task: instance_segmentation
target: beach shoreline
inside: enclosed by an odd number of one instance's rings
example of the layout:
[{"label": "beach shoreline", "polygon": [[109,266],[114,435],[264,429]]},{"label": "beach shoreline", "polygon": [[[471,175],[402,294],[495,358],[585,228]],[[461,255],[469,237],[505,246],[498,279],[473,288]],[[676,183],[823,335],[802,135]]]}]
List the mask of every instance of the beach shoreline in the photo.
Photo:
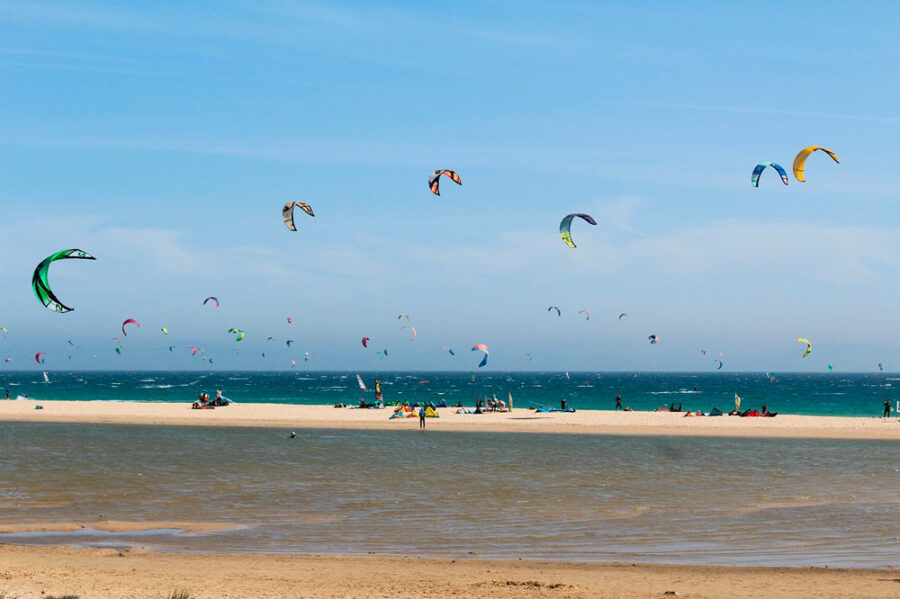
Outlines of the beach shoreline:
[{"label": "beach shoreline", "polygon": [[[565,434],[707,436],[718,437],[800,438],[900,440],[900,422],[897,418],[818,416],[781,414],[774,418],[742,418],[735,416],[704,417],[664,412],[583,410],[573,413],[537,413],[533,410],[517,408],[510,412],[496,412],[481,414],[458,414],[455,408],[439,408],[440,418],[428,418],[425,431],[546,433]],[[223,426],[302,429],[412,430],[418,428],[418,418],[390,419],[392,407],[379,410],[344,408],[322,405],[302,405],[255,403],[235,404],[210,410],[192,410],[188,403],[108,401],[72,401],[18,399],[6,401],[0,400],[0,422],[38,422],[194,426]]]},{"label": "beach shoreline", "polygon": [[343,597],[392,597],[409,599],[451,597],[458,599],[480,598],[488,595],[500,599],[528,596],[540,597],[644,599],[648,597],[737,598],[755,597],[775,599],[803,597],[831,598],[864,597],[875,599],[896,597],[900,573],[892,569],[855,569],[705,566],[655,564],[485,560],[472,555],[459,558],[203,554],[157,552],[144,549],[100,549],[59,546],[40,547],[0,544],[0,561],[3,565],[0,592],[23,599],[73,594],[82,599],[168,596],[175,590],[185,590],[195,599],[251,597],[277,599],[300,596],[324,599]]}]

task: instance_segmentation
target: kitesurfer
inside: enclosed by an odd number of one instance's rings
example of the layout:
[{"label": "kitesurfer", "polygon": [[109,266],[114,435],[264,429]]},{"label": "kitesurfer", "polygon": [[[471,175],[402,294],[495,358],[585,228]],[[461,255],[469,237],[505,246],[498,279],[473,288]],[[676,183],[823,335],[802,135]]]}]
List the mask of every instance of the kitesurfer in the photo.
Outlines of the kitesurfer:
[{"label": "kitesurfer", "polygon": [[884,410],[883,417],[887,418],[890,417],[891,409],[890,402],[887,398],[884,402]]},{"label": "kitesurfer", "polygon": [[560,402],[561,404],[561,410],[565,412],[567,400],[564,398],[562,398]]},{"label": "kitesurfer", "polygon": [[216,392],[216,396],[214,401],[214,405],[217,406],[222,406],[226,405],[226,404],[223,397],[223,393],[221,388],[218,388]]},{"label": "kitesurfer", "polygon": [[424,405],[420,408],[419,415],[419,420],[420,428],[424,430],[425,428],[426,409]]},{"label": "kitesurfer", "polygon": [[617,411],[621,409],[622,409],[622,399],[620,394],[618,394],[615,400],[615,410]]}]

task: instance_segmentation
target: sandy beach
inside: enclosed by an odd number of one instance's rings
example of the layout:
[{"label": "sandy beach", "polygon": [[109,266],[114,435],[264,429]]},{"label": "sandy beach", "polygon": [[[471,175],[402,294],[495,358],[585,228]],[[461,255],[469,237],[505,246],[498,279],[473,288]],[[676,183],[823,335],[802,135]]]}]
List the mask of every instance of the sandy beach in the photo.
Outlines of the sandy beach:
[{"label": "sandy beach", "polygon": [[74,594],[81,599],[164,598],[176,590],[185,590],[195,599],[296,598],[478,598],[489,596],[500,599],[528,597],[645,599],[674,597],[713,598],[819,599],[861,597],[874,599],[896,597],[900,583],[900,574],[893,570],[786,568],[744,568],[627,564],[606,564],[414,558],[171,554],[143,550],[85,549],[66,547],[25,547],[2,545],[0,549],[0,592],[23,599]]},{"label": "sandy beach", "polygon": [[[706,417],[686,417],[681,413],[647,412],[580,411],[573,413],[536,413],[532,410],[517,408],[510,413],[456,414],[456,408],[440,408],[440,418],[427,419],[427,431],[465,431],[598,434],[808,438],[857,439],[883,439],[900,440],[900,421],[894,418],[781,415],[774,418]],[[322,428],[400,430],[416,429],[419,421],[414,418],[389,420],[392,408],[376,410],[277,404],[236,404],[211,410],[191,410],[189,404],[152,402],[0,400],[0,421],[65,422],[174,425],[273,427],[278,428]]]}]

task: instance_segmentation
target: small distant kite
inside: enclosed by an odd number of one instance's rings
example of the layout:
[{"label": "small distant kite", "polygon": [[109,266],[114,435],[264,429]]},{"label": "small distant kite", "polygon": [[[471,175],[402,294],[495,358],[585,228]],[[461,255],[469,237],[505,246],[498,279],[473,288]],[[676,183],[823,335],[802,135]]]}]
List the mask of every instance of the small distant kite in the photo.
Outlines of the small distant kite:
[{"label": "small distant kite", "polygon": [[123,333],[124,336],[127,336],[127,332],[125,328],[126,324],[133,324],[139,328],[140,328],[140,326],[139,322],[132,318],[129,318],[122,323],[121,329]]},{"label": "small distant kite", "polygon": [[234,341],[239,342],[245,338],[245,332],[242,330],[235,328],[229,328],[228,332],[236,335],[236,340]]},{"label": "small distant kite", "polygon": [[559,307],[557,306],[549,306],[547,310],[549,312],[551,312],[555,310],[559,318],[560,316],[561,318],[561,311]]},{"label": "small distant kite", "polygon": [[654,345],[658,343],[660,339],[659,338],[656,334],[652,334],[648,336],[651,345]]},{"label": "small distant kite", "polygon": [[803,337],[798,337],[795,342],[798,343],[802,343],[806,344],[806,349],[801,358],[805,358],[811,354],[811,343],[808,339]]},{"label": "small distant kite", "polygon": [[793,172],[796,179],[801,182],[805,182],[804,171],[806,161],[809,155],[815,151],[820,150],[826,153],[833,159],[835,163],[839,163],[838,157],[829,149],[819,146],[810,146],[800,151],[795,158],[793,164]]},{"label": "small distant kite", "polygon": [[408,324],[401,326],[401,329],[405,329],[408,328],[411,330],[412,334],[410,341],[415,341],[417,337],[417,330],[412,325]]},{"label": "small distant kite", "polygon": [[442,350],[446,351],[447,352],[452,356],[455,356],[455,351],[447,346],[442,346]]},{"label": "small distant kite", "polygon": [[462,185],[459,175],[454,171],[444,169],[446,170],[435,170],[429,177],[428,181],[431,191],[436,195],[440,195],[439,187],[440,177],[442,175],[446,176],[459,185]]},{"label": "small distant kite", "polygon": [[291,317],[287,317],[286,319],[288,323],[288,324],[292,324],[293,321]]},{"label": "small distant kite", "polygon": [[216,309],[219,309],[220,304],[218,299],[216,297],[210,296],[211,297],[207,297],[203,302],[203,306],[204,305],[208,303],[206,302],[213,301]]},{"label": "small distant kite", "polygon": [[586,321],[590,319],[590,315],[588,311],[586,310],[581,310],[577,313],[579,314],[583,314],[585,315],[585,319]]},{"label": "small distant kite", "polygon": [[700,350],[703,355],[707,355],[707,351],[706,349],[702,349]]},{"label": "small distant kite", "polygon": [[828,363],[827,368],[829,372],[832,372],[833,370],[833,365],[832,363]]},{"label": "small distant kite", "polygon": [[291,347],[294,341],[292,340],[286,340],[286,345],[287,347]]},{"label": "small distant kite", "polygon": [[410,322],[410,319],[408,314],[406,313],[400,313],[397,318],[398,318],[398,320],[405,318],[407,322]]},{"label": "small distant kite", "polygon": [[577,247],[572,240],[570,231],[572,222],[575,217],[581,218],[582,219],[591,225],[597,225],[596,221],[589,215],[580,213],[573,213],[564,217],[560,223],[559,229],[560,235],[565,244],[572,248]]},{"label": "small distant kite", "polygon": [[191,349],[192,355],[192,356],[196,356],[197,352],[198,352],[198,348],[194,346],[189,346],[190,351]]},{"label": "small distant kite", "polygon": [[879,371],[883,371],[883,365],[880,361],[877,365]]},{"label": "small distant kite", "polygon": [[0,331],[2,331],[4,335],[4,339],[8,337],[8,330],[4,327],[0,327]]},{"label": "small distant kite", "polygon": [[488,347],[484,344],[475,344],[471,349],[471,351],[480,351],[484,353],[483,359],[481,361],[478,365],[479,369],[487,365],[489,354]]},{"label": "small distant kite", "polygon": [[759,179],[761,174],[765,169],[766,167],[770,167],[776,170],[779,174],[784,185],[789,185],[789,180],[787,174],[783,167],[775,163],[769,162],[765,163],[759,163],[754,169],[751,175],[751,184],[755,187],[759,187]]},{"label": "small distant kite", "polygon": [[68,259],[75,259],[96,260],[96,258],[79,249],[68,249],[57,252],[46,258],[38,264],[33,273],[32,284],[33,290],[42,305],[53,311],[63,313],[74,309],[63,304],[55,295],[49,286],[48,277],[49,268],[52,263],[59,260]]},{"label": "small distant kite", "polygon": [[168,329],[165,327],[161,327],[161,331],[164,335],[168,335]]},{"label": "small distant kite", "polygon": [[618,320],[620,321],[624,318],[630,318],[630,316],[626,313],[622,313],[618,316]]},{"label": "small distant kite", "polygon": [[303,202],[287,202],[283,208],[283,221],[286,227],[291,231],[297,231],[294,221],[294,208],[299,207],[311,217],[315,216],[313,211],[310,205]]},{"label": "small distant kite", "polygon": [[369,337],[363,337],[361,341],[362,344],[364,348],[368,348],[368,343],[370,339]]},{"label": "small distant kite", "polygon": [[718,359],[714,361],[718,364],[717,369],[717,370],[721,370],[724,365],[724,363],[722,360]]},{"label": "small distant kite", "polygon": [[40,364],[44,364],[45,360],[43,356],[47,353],[46,352],[40,351],[35,354],[35,361]]}]

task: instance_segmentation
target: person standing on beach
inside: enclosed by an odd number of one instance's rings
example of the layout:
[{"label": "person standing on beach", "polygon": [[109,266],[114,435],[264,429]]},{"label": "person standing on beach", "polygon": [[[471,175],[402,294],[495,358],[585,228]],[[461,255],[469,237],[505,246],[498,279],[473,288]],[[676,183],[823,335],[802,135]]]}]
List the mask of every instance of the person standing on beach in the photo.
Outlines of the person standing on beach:
[{"label": "person standing on beach", "polygon": [[622,399],[620,394],[618,394],[615,400],[615,410],[617,411],[621,409],[622,409]]},{"label": "person standing on beach", "polygon": [[10,399],[10,393],[9,388],[6,388],[5,393],[5,399],[8,400]]},{"label": "person standing on beach", "polygon": [[419,414],[420,429],[425,429],[426,408],[423,405],[420,409]]},{"label": "person standing on beach", "polygon": [[886,418],[890,417],[891,409],[890,400],[886,399],[884,402],[884,410],[883,417]]}]

